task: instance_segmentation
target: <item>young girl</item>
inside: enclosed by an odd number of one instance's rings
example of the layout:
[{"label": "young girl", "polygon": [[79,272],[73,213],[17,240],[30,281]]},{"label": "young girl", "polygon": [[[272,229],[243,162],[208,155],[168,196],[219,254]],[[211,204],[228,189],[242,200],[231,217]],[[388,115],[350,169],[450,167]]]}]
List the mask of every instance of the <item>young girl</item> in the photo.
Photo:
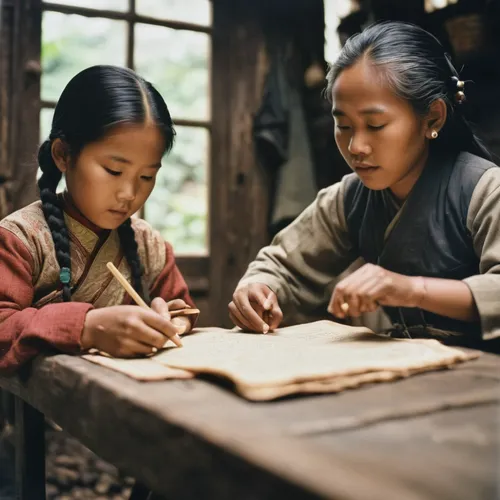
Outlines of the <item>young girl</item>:
[{"label": "young girl", "polygon": [[437,39],[417,26],[398,22],[376,24],[349,39],[327,77],[327,94],[332,100],[336,142],[345,160],[354,172],[338,183],[320,192],[316,200],[294,223],[277,235],[271,245],[261,250],[236,289],[228,310],[233,322],[241,328],[265,332],[278,326],[285,315],[294,310],[312,310],[325,303],[325,291],[330,283],[357,258],[363,257],[366,264],[336,285],[327,310],[338,318],[355,317],[383,306],[393,323],[392,336],[431,337],[471,346],[483,346],[483,341],[500,337],[500,172],[471,131],[463,115],[466,89],[450,59]]},{"label": "young girl", "polygon": [[[186,316],[170,320],[169,310],[193,306],[186,284],[175,264],[172,248],[145,221],[130,217],[142,207],[153,189],[163,155],[172,148],[175,133],[167,106],[155,88],[130,70],[111,66],[96,66],[84,70],[72,79],[63,92],[55,109],[50,136],[40,147],[38,158],[43,173],[38,182],[41,200],[10,215],[0,222],[0,373],[13,372],[45,348],[55,348],[63,352],[77,353],[94,347],[115,356],[128,357],[153,353],[170,338],[176,345],[182,345],[178,334],[193,327]],[[144,310],[134,304],[105,266],[112,261],[147,303],[152,297],[151,310]],[[56,188],[64,173],[67,187],[63,195],[56,194]]]}]

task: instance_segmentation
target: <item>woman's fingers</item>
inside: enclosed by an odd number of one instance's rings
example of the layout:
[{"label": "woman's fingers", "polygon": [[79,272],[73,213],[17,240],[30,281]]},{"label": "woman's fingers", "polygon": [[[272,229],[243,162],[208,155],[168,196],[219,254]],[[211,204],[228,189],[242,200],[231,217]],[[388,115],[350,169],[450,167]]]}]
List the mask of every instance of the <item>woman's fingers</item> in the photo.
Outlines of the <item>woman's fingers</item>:
[{"label": "woman's fingers", "polygon": [[267,318],[266,322],[267,322],[271,331],[277,329],[283,319],[283,315],[276,296],[273,291],[268,298],[268,303],[265,305],[268,306],[267,313]]},{"label": "woman's fingers", "polygon": [[233,300],[229,305],[229,311],[231,319],[240,328],[258,332],[266,333],[279,325],[283,317],[282,311],[279,306],[276,294],[270,290],[268,286],[261,283],[254,283],[249,285],[243,286],[236,290],[233,296]]},{"label": "woman's fingers", "polygon": [[371,284],[376,278],[376,274],[377,267],[367,264],[356,271],[338,283],[334,290],[328,309],[329,312],[341,318],[348,316],[356,317],[372,308],[371,302],[366,296],[366,291],[370,290]]},{"label": "woman's fingers", "polygon": [[[233,298],[233,302],[235,305],[241,318],[243,323],[247,325],[252,331],[259,331],[265,333],[267,333],[269,326],[264,322],[262,318],[257,312],[250,301],[247,293],[236,293]],[[257,303],[258,310],[261,310],[262,306]]]},{"label": "woman's fingers", "polygon": [[231,321],[237,326],[243,330],[255,331],[251,327],[239,311],[234,302],[231,302],[228,307],[229,307],[229,313]]}]

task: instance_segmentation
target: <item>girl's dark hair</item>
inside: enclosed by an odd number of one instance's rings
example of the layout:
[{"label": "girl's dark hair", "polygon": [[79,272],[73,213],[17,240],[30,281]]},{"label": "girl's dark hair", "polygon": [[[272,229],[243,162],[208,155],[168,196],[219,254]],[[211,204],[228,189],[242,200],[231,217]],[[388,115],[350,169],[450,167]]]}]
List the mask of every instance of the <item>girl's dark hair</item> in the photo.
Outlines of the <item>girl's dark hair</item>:
[{"label": "girl's dark hair", "polygon": [[381,75],[398,96],[410,102],[416,112],[423,116],[427,113],[432,103],[439,98],[446,103],[448,115],[446,122],[438,137],[433,143],[438,147],[447,150],[467,151],[491,161],[491,154],[474,134],[463,113],[464,103],[457,103],[458,91],[464,90],[459,87],[459,75],[450,58],[437,38],[420,27],[408,23],[393,21],[385,21],[373,25],[348,39],[335,63],[331,66],[327,75],[327,97],[331,98],[333,85],[341,72],[350,67],[363,57],[367,58],[372,64],[381,70]]},{"label": "girl's dark hair", "polygon": [[[64,141],[73,162],[85,146],[102,138],[115,125],[127,123],[141,124],[148,120],[152,120],[162,132],[165,140],[165,153],[172,149],[175,133],[171,117],[165,102],[157,90],[149,83],[127,68],[100,65],[87,68],[75,76],[68,84],[62,93],[55,109],[49,138],[41,145],[38,155],[38,162],[43,173],[38,182],[43,212],[51,232],[60,269],[60,277],[64,301],[71,301],[71,276],[70,242],[62,206],[56,194],[56,189],[62,176],[54,161],[51,150],[53,141],[58,138]],[[144,289],[142,282],[142,268],[131,220],[127,219],[118,229],[121,244],[131,271],[133,286],[144,299],[149,302],[148,290]]]}]

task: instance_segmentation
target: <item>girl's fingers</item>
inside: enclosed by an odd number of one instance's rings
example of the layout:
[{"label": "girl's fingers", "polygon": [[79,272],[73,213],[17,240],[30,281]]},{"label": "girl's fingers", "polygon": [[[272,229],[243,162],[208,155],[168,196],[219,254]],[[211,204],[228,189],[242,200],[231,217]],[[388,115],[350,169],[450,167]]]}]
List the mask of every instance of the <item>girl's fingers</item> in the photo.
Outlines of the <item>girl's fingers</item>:
[{"label": "girl's fingers", "polygon": [[174,299],[172,300],[167,302],[167,303],[169,310],[176,310],[190,308],[190,307],[184,300],[180,299]]},{"label": "girl's fingers", "polygon": [[190,329],[191,325],[190,319],[185,316],[179,316],[172,319],[171,322],[176,328],[179,335],[183,334]]},{"label": "girl's fingers", "polygon": [[169,305],[165,301],[164,299],[160,297],[155,297],[157,298],[154,298],[151,304],[151,309],[168,320],[170,320]]},{"label": "girl's fingers", "polygon": [[[172,341],[176,345],[181,348],[182,342],[177,332],[177,329],[171,322],[161,315],[151,310],[141,309],[141,317],[145,325],[150,328],[148,335],[151,336],[151,329],[161,335],[162,334]],[[139,339],[143,342],[148,343],[148,340]],[[165,343],[165,339],[163,338],[163,343],[161,346]],[[145,332],[147,330],[141,329]],[[154,345],[158,347],[156,344],[151,344]]]},{"label": "girl's fingers", "polygon": [[145,323],[141,323],[138,327],[134,333],[134,337],[130,337],[130,339],[139,342],[145,345],[150,347],[154,347],[158,349],[163,347],[165,343],[170,337],[165,336],[159,331],[151,327]]},{"label": "girl's fingers", "polygon": [[150,354],[154,354],[160,348],[145,344],[134,339],[128,338],[124,338],[117,349],[117,351],[114,355],[117,357],[126,358],[130,358],[140,356],[145,356]]}]

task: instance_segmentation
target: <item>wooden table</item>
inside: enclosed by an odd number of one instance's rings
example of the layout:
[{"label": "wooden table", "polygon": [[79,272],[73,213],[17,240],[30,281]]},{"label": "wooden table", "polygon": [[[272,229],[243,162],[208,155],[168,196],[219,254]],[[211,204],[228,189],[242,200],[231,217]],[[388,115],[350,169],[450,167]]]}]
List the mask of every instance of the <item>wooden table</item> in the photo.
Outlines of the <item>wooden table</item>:
[{"label": "wooden table", "polygon": [[484,353],[480,358],[453,369],[424,374],[396,382],[369,386],[339,394],[301,397],[266,403],[250,403],[236,396],[228,389],[205,380],[141,383],[77,357],[58,355],[36,359],[28,379],[0,378],[0,386],[23,398],[17,409],[25,425],[19,449],[30,450],[18,464],[25,475],[24,495],[31,500],[41,498],[40,484],[43,464],[42,415],[31,406],[42,412],[100,456],[170,499],[220,500],[329,498],[334,499],[403,500],[426,499],[453,500],[500,499],[500,357]]}]

